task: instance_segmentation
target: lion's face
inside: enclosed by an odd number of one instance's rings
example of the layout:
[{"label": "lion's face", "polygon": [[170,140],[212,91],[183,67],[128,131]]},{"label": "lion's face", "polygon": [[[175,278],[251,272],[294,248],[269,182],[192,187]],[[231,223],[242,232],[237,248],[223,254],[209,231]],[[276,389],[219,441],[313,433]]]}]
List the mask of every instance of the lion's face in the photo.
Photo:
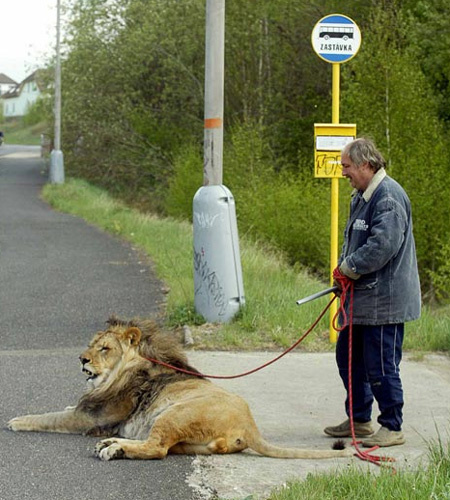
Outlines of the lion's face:
[{"label": "lion's face", "polygon": [[111,329],[99,332],[93,338],[88,347],[80,356],[80,361],[82,364],[82,372],[86,374],[88,383],[94,388],[102,384],[108,377],[111,373],[128,354],[136,354],[141,335],[139,328],[133,327],[126,330],[122,329]]}]

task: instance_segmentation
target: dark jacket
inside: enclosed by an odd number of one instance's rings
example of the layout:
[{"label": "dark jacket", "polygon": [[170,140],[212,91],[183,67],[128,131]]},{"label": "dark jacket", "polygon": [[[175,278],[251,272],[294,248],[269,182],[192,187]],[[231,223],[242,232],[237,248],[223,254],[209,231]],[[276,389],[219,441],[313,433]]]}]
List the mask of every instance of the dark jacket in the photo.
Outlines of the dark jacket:
[{"label": "dark jacket", "polygon": [[402,187],[382,169],[375,174],[366,191],[355,191],[351,200],[350,213],[344,234],[344,242],[339,264],[342,272],[354,280],[354,297],[353,320],[354,324],[380,325],[384,324],[401,323],[416,319],[420,316],[421,304],[420,287],[412,222],[410,201]]}]

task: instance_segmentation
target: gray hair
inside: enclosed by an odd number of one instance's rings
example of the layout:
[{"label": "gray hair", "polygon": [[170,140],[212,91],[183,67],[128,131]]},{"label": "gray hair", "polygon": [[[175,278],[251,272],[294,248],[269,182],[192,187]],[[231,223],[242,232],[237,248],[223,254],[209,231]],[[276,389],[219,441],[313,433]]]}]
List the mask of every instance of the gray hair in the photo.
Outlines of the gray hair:
[{"label": "gray hair", "polygon": [[368,163],[371,169],[376,172],[387,165],[381,153],[377,149],[373,141],[367,138],[358,138],[345,146],[342,151],[342,155],[347,155],[354,164],[358,167],[366,163]]}]

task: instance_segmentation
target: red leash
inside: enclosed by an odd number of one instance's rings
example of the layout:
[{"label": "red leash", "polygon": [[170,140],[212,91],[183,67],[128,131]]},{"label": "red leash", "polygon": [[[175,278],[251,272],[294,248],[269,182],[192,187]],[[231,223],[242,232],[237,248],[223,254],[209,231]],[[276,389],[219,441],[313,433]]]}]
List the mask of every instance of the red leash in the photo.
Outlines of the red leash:
[{"label": "red leash", "polygon": [[[333,273],[333,278],[341,286],[340,306],[336,314],[333,319],[333,327],[338,331],[342,331],[347,325],[349,329],[348,344],[348,365],[349,369],[348,378],[349,416],[352,435],[352,444],[356,451],[355,455],[362,460],[370,462],[380,466],[385,462],[391,462],[396,460],[390,457],[371,455],[369,454],[379,448],[379,446],[372,447],[367,450],[363,451],[357,445],[361,442],[356,440],[354,427],[353,410],[352,372],[352,352],[353,322],[353,312],[354,284],[353,280],[342,274],[337,267]],[[341,328],[336,325],[339,314],[343,317],[343,324]],[[349,293],[349,311],[348,318],[345,309],[345,303]]]},{"label": "red leash", "polygon": [[215,379],[233,379],[243,377],[254,373],[272,364],[280,359],[297,347],[311,332],[323,317],[333,302],[337,298],[334,296],[312,325],[296,342],[277,357],[264,364],[249,371],[239,374],[226,376],[210,375],[186,370],[152,358],[145,357],[148,361],[183,373],[199,377]]}]

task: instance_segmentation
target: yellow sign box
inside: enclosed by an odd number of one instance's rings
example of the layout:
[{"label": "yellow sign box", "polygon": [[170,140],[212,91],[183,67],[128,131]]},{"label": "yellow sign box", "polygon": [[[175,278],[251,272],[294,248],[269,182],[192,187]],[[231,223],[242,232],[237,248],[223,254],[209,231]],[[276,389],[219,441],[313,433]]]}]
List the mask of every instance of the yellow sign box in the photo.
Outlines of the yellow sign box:
[{"label": "yellow sign box", "polygon": [[314,161],[314,176],[320,178],[338,178],[342,177],[341,159],[341,149],[356,138],[356,124],[314,124],[314,135],[315,143],[314,152],[315,156]]}]

